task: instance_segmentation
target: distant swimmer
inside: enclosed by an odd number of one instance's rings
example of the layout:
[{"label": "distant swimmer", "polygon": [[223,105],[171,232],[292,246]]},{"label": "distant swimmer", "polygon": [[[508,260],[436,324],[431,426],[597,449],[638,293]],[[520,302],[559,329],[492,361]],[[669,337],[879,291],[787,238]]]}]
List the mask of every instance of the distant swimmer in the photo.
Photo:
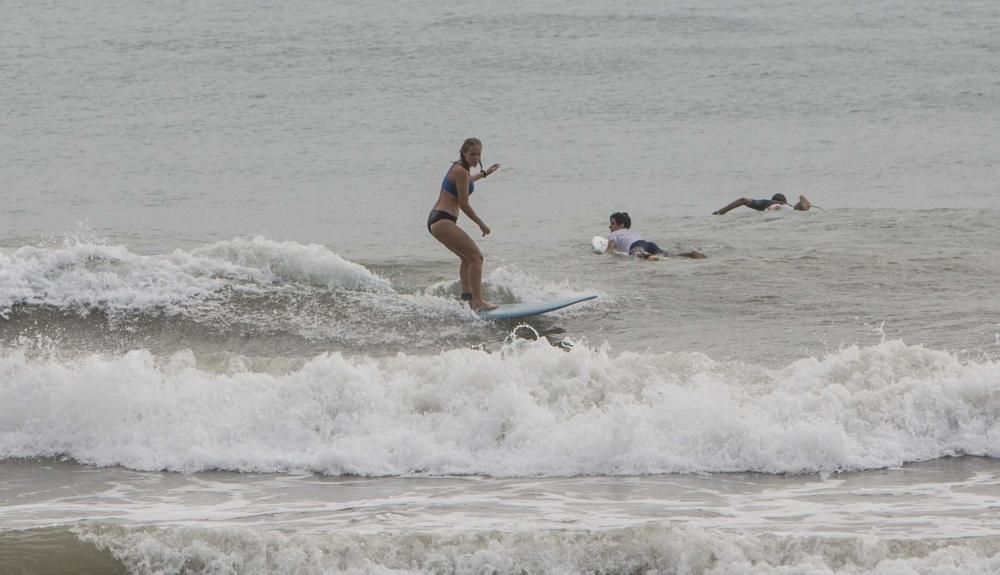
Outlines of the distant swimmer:
[{"label": "distant swimmer", "polygon": [[[499,169],[499,164],[494,164],[484,170],[481,163],[482,145],[477,138],[469,138],[464,141],[459,151],[459,160],[452,163],[442,181],[438,199],[428,216],[427,227],[432,236],[443,244],[460,258],[460,278],[463,300],[468,300],[471,308],[476,312],[494,309],[498,307],[482,298],[483,255],[474,241],[457,223],[459,211],[463,212],[479,227],[483,237],[488,236],[492,231],[474,211],[469,201],[475,187],[473,182],[484,179]],[[478,165],[481,170],[474,175],[469,171],[473,165]]]},{"label": "distant swimmer", "polygon": [[631,230],[631,218],[627,212],[616,212],[610,215],[609,235],[604,253],[623,253],[643,259],[656,260],[660,255],[686,257],[696,259],[706,258],[704,254],[696,250],[680,253],[669,253],[662,249],[654,242],[645,240],[637,233]]},{"label": "distant swimmer", "polygon": [[788,207],[798,211],[807,211],[813,206],[807,198],[803,195],[799,195],[799,201],[793,206],[788,203],[786,197],[780,193],[772,195],[771,199],[752,199],[744,197],[735,200],[726,206],[714,212],[713,215],[720,215],[740,206],[745,206],[758,211],[770,211],[777,210]]}]

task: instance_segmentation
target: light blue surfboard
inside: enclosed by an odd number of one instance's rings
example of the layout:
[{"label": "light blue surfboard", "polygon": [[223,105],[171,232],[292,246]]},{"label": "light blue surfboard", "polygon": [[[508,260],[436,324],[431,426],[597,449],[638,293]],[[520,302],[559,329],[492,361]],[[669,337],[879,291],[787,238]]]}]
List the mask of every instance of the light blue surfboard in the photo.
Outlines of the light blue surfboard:
[{"label": "light blue surfboard", "polygon": [[543,314],[585,301],[595,299],[598,295],[587,295],[544,302],[526,302],[510,304],[504,304],[492,310],[482,312],[478,314],[481,319],[490,320],[498,320],[513,319]]}]

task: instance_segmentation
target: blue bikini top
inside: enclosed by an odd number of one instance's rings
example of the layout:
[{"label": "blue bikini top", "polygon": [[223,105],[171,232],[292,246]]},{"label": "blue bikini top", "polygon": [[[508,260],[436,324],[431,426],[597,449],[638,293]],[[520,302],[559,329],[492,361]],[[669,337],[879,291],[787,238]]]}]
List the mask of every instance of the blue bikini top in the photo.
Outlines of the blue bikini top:
[{"label": "blue bikini top", "polygon": [[[441,187],[444,191],[453,196],[457,198],[459,194],[458,193],[457,186],[453,182],[448,179],[448,175],[451,170],[450,166],[449,169],[446,173],[443,179]],[[470,196],[474,191],[474,184],[471,180],[471,176],[470,174],[469,192]]]}]

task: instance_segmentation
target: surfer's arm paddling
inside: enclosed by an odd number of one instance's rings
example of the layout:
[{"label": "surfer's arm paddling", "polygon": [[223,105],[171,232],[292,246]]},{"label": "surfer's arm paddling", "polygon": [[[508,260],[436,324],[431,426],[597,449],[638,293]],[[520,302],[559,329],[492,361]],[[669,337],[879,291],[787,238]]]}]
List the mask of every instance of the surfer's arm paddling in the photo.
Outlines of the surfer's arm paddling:
[{"label": "surfer's arm paddling", "polygon": [[603,252],[604,254],[617,255],[627,254],[627,252],[617,249],[614,241],[609,237]]}]

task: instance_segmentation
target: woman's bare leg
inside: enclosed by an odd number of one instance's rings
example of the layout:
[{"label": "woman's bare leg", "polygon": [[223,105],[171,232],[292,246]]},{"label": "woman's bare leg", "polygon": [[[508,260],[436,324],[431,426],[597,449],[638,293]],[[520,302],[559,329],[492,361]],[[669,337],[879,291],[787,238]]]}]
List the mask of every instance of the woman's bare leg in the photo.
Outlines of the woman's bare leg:
[{"label": "woman's bare leg", "polygon": [[484,300],[482,296],[482,284],[483,257],[478,247],[469,235],[456,224],[448,220],[441,220],[431,226],[431,232],[434,237],[461,258],[460,273],[460,280],[463,284],[463,290],[467,289],[472,295],[469,305],[473,310],[478,311],[493,309],[498,306]]},{"label": "woman's bare leg", "polygon": [[462,289],[462,293],[471,293],[472,288],[471,287],[472,284],[470,280],[470,266],[466,259],[459,257],[461,258],[460,269],[460,281]]}]

